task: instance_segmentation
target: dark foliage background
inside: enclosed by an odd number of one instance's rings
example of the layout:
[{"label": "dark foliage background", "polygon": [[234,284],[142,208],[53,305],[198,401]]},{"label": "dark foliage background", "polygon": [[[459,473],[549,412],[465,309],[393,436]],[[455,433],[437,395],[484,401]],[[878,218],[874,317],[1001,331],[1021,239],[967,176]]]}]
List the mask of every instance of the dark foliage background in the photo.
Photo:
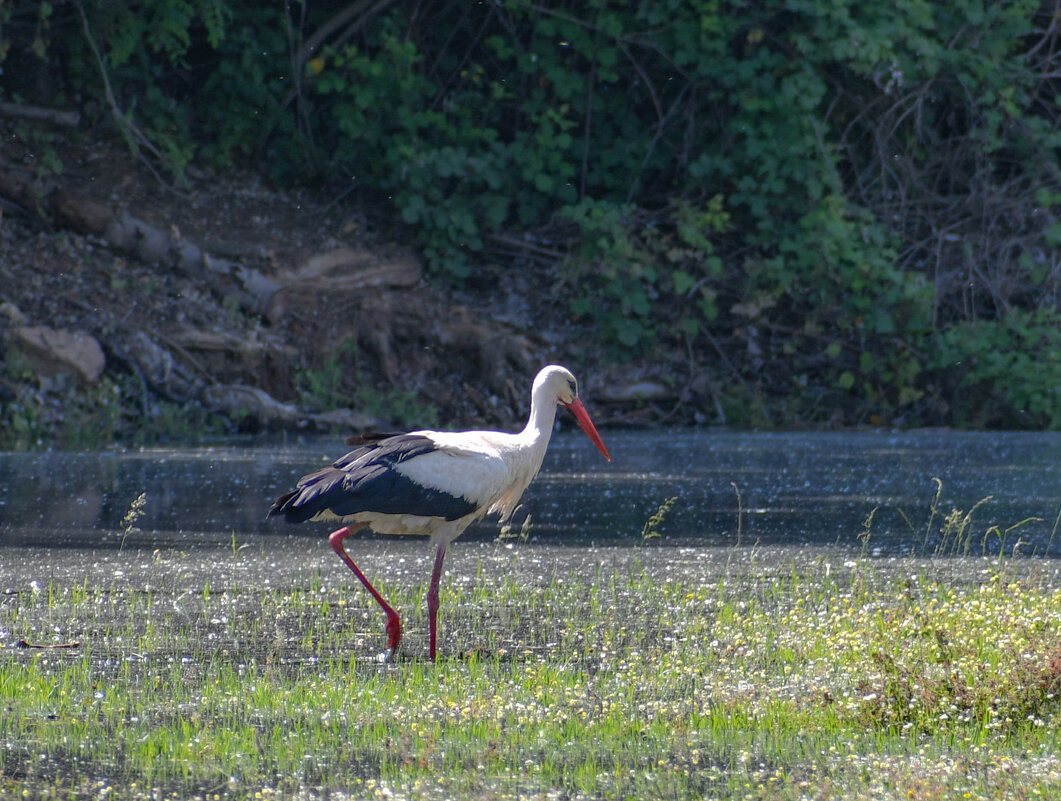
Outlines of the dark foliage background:
[{"label": "dark foliage background", "polygon": [[437,280],[459,284],[505,270],[532,270],[611,360],[673,359],[676,375],[708,374],[709,392],[727,423],[754,425],[806,423],[1061,427],[1061,242],[1058,120],[1061,113],[1061,4],[1054,2],[799,0],[778,1],[670,0],[637,3],[579,0],[561,3],[358,0],[257,3],[238,0],[51,1],[0,4],[0,92],[3,100],[75,107],[118,126],[134,150],[177,181],[189,166],[256,165],[278,184],[338,184],[346,202],[359,202],[408,225]]}]

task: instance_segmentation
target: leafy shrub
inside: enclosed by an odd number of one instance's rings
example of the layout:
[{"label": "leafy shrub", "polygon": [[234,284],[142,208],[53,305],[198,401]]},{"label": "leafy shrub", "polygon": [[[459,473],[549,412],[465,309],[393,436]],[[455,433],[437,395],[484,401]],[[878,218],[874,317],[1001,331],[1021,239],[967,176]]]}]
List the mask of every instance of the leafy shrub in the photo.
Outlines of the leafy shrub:
[{"label": "leafy shrub", "polygon": [[935,365],[951,377],[954,412],[958,424],[973,426],[1061,428],[1061,315],[1052,310],[1033,313],[1015,311],[998,320],[975,320],[953,326],[940,333]]},{"label": "leafy shrub", "polygon": [[[236,0],[141,0],[133,5],[85,3],[88,31],[100,48],[118,104],[158,144],[177,172],[194,155],[221,166],[240,159],[266,164],[274,180],[339,180],[356,188],[360,199],[407,223],[436,276],[459,282],[501,259],[498,242],[526,241],[528,259],[561,273],[573,317],[594,329],[593,339],[614,360],[655,353],[724,378],[716,402],[746,408],[750,400],[776,408],[775,422],[1018,422],[1061,427],[1054,400],[1036,386],[1052,367],[1021,388],[1025,361],[996,351],[1010,344],[1050,366],[1061,287],[1061,136],[1055,64],[1061,54],[1052,6],[1029,0],[1000,4],[906,0],[884,5],[843,0],[788,0],[739,5],[674,0],[628,5],[582,0],[544,6],[522,3],[357,6],[344,1],[263,7]],[[73,89],[104,99],[100,70],[76,15],[47,14],[42,2],[30,7],[49,24],[54,44],[37,44],[26,25],[14,45],[65,53]],[[960,403],[947,389],[957,384],[970,390]]]},{"label": "leafy shrub", "polygon": [[647,220],[634,205],[587,200],[562,208],[561,214],[579,227],[578,245],[567,264],[566,279],[573,297],[572,310],[598,323],[606,340],[611,340],[628,352],[655,344],[660,335],[695,337],[703,327],[718,318],[717,298],[722,290],[723,261],[716,255],[712,237],[728,229],[729,215],[722,207],[722,196],[717,196],[701,207],[676,197],[667,208]]}]

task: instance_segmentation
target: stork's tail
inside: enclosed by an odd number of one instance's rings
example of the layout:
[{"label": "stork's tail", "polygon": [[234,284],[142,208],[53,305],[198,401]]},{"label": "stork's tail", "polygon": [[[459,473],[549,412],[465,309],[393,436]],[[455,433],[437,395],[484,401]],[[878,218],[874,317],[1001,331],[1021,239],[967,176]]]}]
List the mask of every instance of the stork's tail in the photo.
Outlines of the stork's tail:
[{"label": "stork's tail", "polygon": [[328,513],[331,507],[347,498],[342,483],[347,474],[332,467],[327,467],[304,476],[300,479],[295,489],[276,498],[266,517],[283,516],[288,522],[297,523],[315,519],[318,515]]},{"label": "stork's tail", "polygon": [[300,493],[298,489],[285,493],[276,498],[266,516],[268,518],[283,516],[289,522],[302,522],[308,519],[312,513],[308,514],[306,509],[302,506],[297,505],[293,502]]}]

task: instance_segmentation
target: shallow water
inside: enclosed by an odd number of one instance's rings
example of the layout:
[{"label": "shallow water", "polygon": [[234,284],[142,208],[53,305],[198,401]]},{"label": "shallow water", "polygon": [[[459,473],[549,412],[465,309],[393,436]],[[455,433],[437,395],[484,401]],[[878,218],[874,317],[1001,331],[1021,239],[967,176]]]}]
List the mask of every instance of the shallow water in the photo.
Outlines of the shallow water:
[{"label": "shallow water", "polygon": [[[678,430],[604,432],[613,460],[607,464],[582,434],[564,430],[554,438],[541,473],[526,493],[513,529],[530,515],[530,539],[545,543],[630,545],[640,541],[643,524],[668,497],[678,498],[659,528],[658,545],[694,545],[859,546],[870,514],[868,551],[882,555],[913,552],[934,545],[943,516],[955,508],[966,511],[990,496],[973,514],[968,530],[973,553],[996,553],[1020,540],[1020,552],[1061,555],[1060,538],[1053,535],[1061,504],[1061,435],[1036,433],[971,433],[946,431],[829,433],[748,433]],[[147,493],[144,514],[125,546],[214,544],[254,534],[325,535],[327,524],[291,525],[263,518],[273,498],[305,473],[329,462],[347,450],[337,438],[316,438],[278,444],[255,443],[193,448],[147,448],[126,453],[0,453],[0,545],[119,546],[122,518],[139,492]],[[495,538],[497,526],[487,521],[464,535],[481,541]],[[939,511],[930,532],[928,524],[937,483],[942,482]],[[998,533],[1019,524],[1002,542]]]},{"label": "shallow water", "polygon": [[[1061,438],[1051,435],[885,434],[789,435],[675,431],[666,433],[604,432],[614,460],[606,464],[582,436],[559,435],[516,520],[532,515],[529,541],[497,542],[497,527],[486,523],[455,544],[446,562],[438,645],[450,677],[485,655],[530,676],[518,664],[564,665],[596,687],[597,675],[627,672],[615,644],[630,641],[647,651],[672,642],[706,641],[680,634],[683,612],[711,619],[723,598],[744,609],[744,598],[781,610],[830,583],[846,600],[849,587],[888,589],[882,599],[941,581],[980,585],[1001,575],[1034,579],[1034,586],[1057,587],[1061,560],[981,558],[978,542],[984,531],[1039,516],[1013,534],[1027,541],[1021,552],[1045,553],[1061,501],[1055,469]],[[117,718],[120,733],[131,727],[151,738],[174,708],[186,719],[228,708],[212,697],[204,677],[235,674],[250,693],[262,676],[282,675],[309,689],[338,667],[352,681],[391,671],[403,682],[417,672],[375,660],[385,641],[382,613],[325,543],[326,524],[291,525],[262,519],[273,497],[304,473],[342,454],[330,439],[277,445],[236,445],[99,454],[0,454],[0,650],[10,665],[29,664],[44,677],[65,675],[69,665],[88,665],[91,690],[76,708],[91,717],[106,699],[160,695]],[[126,762],[102,743],[53,737],[47,753],[40,733],[68,724],[47,706],[21,713],[16,731],[34,733],[0,742],[10,775],[38,777],[42,787],[103,776],[94,786],[108,789]],[[397,609],[405,627],[402,654],[415,665],[428,651],[423,591],[433,559],[423,540],[359,536],[350,550]],[[922,541],[937,483],[942,482],[939,510],[967,509],[993,494],[972,516],[977,558],[932,559]],[[660,526],[661,536],[640,547],[644,521],[670,496],[678,499]],[[379,756],[372,750],[363,761],[335,763],[334,775],[379,775]],[[137,532],[123,533],[121,518],[140,491],[148,498]],[[576,624],[599,617],[620,623],[607,638]],[[200,682],[202,701],[170,702],[184,685]],[[757,736],[753,724],[736,724],[736,739]],[[866,548],[857,536],[876,507]],[[173,796],[207,792],[186,782]],[[825,749],[807,750],[815,772]],[[784,686],[804,687],[785,670]],[[310,794],[329,786],[314,777]],[[868,618],[880,614],[871,594]]]}]

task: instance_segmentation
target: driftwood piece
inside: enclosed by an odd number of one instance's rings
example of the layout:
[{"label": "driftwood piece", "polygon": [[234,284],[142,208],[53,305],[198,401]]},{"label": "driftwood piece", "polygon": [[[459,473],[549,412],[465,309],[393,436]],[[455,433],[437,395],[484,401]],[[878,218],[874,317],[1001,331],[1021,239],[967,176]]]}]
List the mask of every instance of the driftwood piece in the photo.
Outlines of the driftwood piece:
[{"label": "driftwood piece", "polygon": [[412,251],[402,248],[382,255],[378,252],[343,247],[315,255],[294,270],[278,272],[274,278],[283,287],[270,297],[266,314],[267,319],[275,323],[297,308],[303,307],[314,308],[320,303],[322,293],[357,293],[368,289],[410,287],[419,283],[422,277],[422,269],[419,259]]},{"label": "driftwood piece", "polygon": [[369,430],[381,427],[381,420],[347,409],[340,409],[318,414],[304,412],[294,405],[281,402],[259,388],[236,384],[218,384],[207,387],[203,393],[203,402],[207,407],[230,416],[249,415],[265,426],[313,427],[320,429],[345,428],[353,430]]},{"label": "driftwood piece", "polygon": [[287,344],[280,338],[258,326],[248,334],[241,334],[186,328],[170,335],[167,340],[168,344],[190,359],[192,354],[200,354],[207,358],[220,356],[237,365],[244,376],[254,381],[258,381],[264,371],[275,375],[277,365],[286,365],[298,362],[299,350]]},{"label": "driftwood piece", "polygon": [[281,281],[286,285],[294,285],[340,291],[358,290],[370,287],[415,285],[421,279],[421,268],[418,260],[410,251],[402,250],[383,260],[374,252],[343,247],[313,256],[293,272],[280,274]]}]

